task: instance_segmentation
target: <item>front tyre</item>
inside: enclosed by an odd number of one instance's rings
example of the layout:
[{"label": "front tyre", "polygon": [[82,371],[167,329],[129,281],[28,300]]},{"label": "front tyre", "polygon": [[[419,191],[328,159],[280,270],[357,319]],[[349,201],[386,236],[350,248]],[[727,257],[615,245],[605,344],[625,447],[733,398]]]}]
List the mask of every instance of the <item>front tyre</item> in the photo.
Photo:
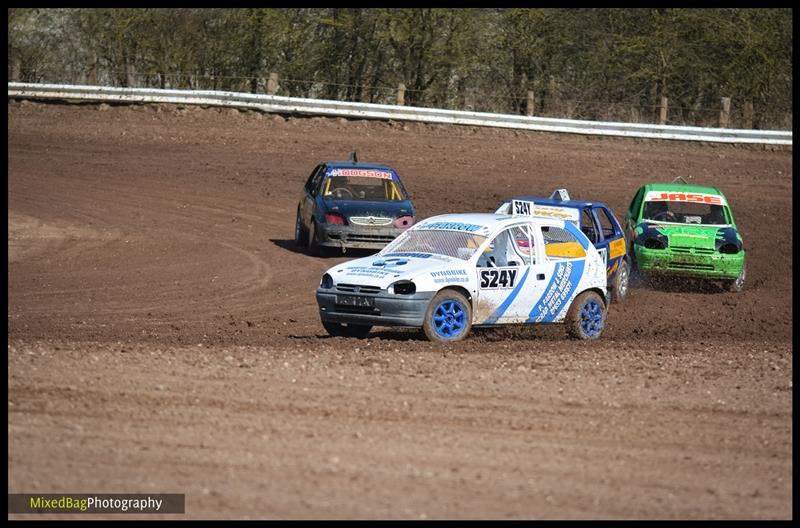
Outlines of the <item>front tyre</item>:
[{"label": "front tyre", "polygon": [[313,219],[310,226],[308,233],[308,253],[312,256],[321,256],[321,247],[319,244],[319,239],[317,233],[317,227],[316,223]]},{"label": "front tyre", "polygon": [[447,289],[439,292],[434,296],[429,305],[423,323],[423,330],[429,340],[440,342],[452,342],[461,340],[470,332],[472,319],[471,306],[467,298],[460,292],[451,289]]},{"label": "front tyre", "polygon": [[371,325],[346,324],[331,322],[327,322],[323,321],[322,324],[328,334],[334,337],[352,337],[362,339],[366,337],[370,331],[372,327]]},{"label": "front tyre", "polygon": [[739,293],[737,292],[741,292],[744,286],[746,275],[746,270],[744,262],[742,268],[739,275],[736,280],[732,280],[724,281],[725,288],[729,291]]},{"label": "front tyre", "polygon": [[308,240],[308,231],[304,228],[299,211],[298,212],[296,217],[296,221],[294,237],[295,247],[306,247]]},{"label": "front tyre", "polygon": [[599,338],[604,328],[606,315],[606,309],[605,304],[600,295],[592,291],[586,291],[577,296],[570,306],[566,318],[567,331],[570,336],[577,339],[586,340],[590,340]]},{"label": "front tyre", "polygon": [[630,283],[630,267],[626,259],[623,258],[617,272],[612,286],[611,297],[613,302],[618,303],[622,303],[627,295]]}]

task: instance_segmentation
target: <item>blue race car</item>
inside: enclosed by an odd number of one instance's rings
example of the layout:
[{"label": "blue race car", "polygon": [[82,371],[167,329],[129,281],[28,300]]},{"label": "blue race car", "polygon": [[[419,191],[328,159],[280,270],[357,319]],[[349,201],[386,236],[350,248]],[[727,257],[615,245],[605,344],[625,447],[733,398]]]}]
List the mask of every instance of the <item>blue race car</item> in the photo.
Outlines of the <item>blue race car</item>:
[{"label": "blue race car", "polygon": [[534,203],[533,216],[556,218],[569,221],[580,229],[587,236],[606,262],[609,295],[614,302],[622,302],[627,294],[629,285],[630,267],[625,236],[620,224],[609,207],[605,203],[574,200],[570,199],[567,189],[558,189],[548,198],[526,196],[513,198],[503,203],[495,213],[500,214],[513,214],[512,201],[528,201]]},{"label": "blue race car", "polygon": [[348,248],[369,249],[381,249],[415,223],[415,209],[396,171],[389,166],[358,161],[354,151],[348,161],[327,161],[316,166],[306,182],[303,194],[297,208],[294,243],[299,247],[307,247],[311,255],[320,255],[325,248],[340,248],[343,254]]}]

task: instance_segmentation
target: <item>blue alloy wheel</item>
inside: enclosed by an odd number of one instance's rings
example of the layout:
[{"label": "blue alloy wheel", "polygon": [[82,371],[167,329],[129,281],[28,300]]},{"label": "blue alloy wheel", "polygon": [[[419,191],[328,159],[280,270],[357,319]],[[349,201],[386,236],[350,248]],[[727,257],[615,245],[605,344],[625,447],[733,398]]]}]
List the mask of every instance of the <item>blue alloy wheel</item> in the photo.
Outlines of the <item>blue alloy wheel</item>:
[{"label": "blue alloy wheel", "polygon": [[590,298],[581,308],[581,327],[583,331],[588,337],[595,337],[602,331],[604,323],[604,308],[594,298]]},{"label": "blue alloy wheel", "polygon": [[599,293],[595,291],[589,290],[578,295],[571,304],[566,315],[565,323],[568,334],[574,338],[584,340],[591,340],[599,338],[604,330],[606,314],[606,303]]},{"label": "blue alloy wheel", "polygon": [[433,320],[436,333],[444,339],[451,339],[459,335],[464,329],[466,325],[466,315],[463,306],[456,300],[448,299],[441,302],[434,311],[434,315]]},{"label": "blue alloy wheel", "polygon": [[454,342],[463,339],[469,334],[472,323],[472,309],[470,301],[464,293],[451,288],[447,288],[434,295],[429,304],[424,317],[422,328],[428,339],[435,342]]}]

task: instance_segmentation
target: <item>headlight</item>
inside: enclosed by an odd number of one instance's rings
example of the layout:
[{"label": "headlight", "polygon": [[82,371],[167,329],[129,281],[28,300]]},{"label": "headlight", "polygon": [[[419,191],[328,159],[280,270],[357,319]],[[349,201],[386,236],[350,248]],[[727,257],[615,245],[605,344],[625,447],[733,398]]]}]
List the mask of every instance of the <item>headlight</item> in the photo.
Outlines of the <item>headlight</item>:
[{"label": "headlight", "polygon": [[666,245],[662,239],[657,238],[653,237],[650,237],[645,239],[644,243],[644,247],[648,249],[665,249]]},{"label": "headlight", "polygon": [[321,281],[320,282],[320,288],[327,289],[329,289],[333,287],[333,280],[331,276],[327,273],[325,273],[322,277]]},{"label": "headlight", "polygon": [[719,247],[719,252],[726,254],[737,254],[740,249],[738,245],[733,243],[725,243]]},{"label": "headlight", "polygon": [[416,287],[414,283],[410,281],[399,281],[392,284],[388,287],[388,294],[409,295],[416,293]]},{"label": "headlight", "polygon": [[638,245],[648,249],[664,249],[668,247],[669,243],[666,235],[648,225],[641,225],[637,227],[637,235],[634,242]]},{"label": "headlight", "polygon": [[718,229],[715,241],[715,249],[721,253],[726,254],[736,254],[743,249],[743,245],[735,229],[728,227]]}]

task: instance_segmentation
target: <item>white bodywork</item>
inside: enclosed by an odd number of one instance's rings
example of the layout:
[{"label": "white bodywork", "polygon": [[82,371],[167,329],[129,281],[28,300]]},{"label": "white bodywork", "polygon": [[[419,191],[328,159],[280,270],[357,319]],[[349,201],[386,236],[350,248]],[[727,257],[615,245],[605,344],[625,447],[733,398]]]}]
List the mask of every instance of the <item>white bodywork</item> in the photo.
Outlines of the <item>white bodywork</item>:
[{"label": "white bodywork", "polygon": [[[333,287],[339,284],[379,287],[384,293],[396,295],[393,288],[397,282],[414,282],[416,292],[436,292],[445,288],[458,288],[467,292],[472,302],[472,325],[487,325],[514,323],[541,323],[562,322],[573,299],[582,292],[591,289],[598,291],[606,298],[606,271],[603,259],[585,236],[569,221],[533,216],[515,216],[477,213],[443,215],[429,218],[412,227],[375,255],[339,264],[326,272],[333,278]],[[439,248],[423,247],[429,239],[440,244]],[[413,242],[417,250],[404,250]],[[558,251],[570,253],[558,256]]]}]

